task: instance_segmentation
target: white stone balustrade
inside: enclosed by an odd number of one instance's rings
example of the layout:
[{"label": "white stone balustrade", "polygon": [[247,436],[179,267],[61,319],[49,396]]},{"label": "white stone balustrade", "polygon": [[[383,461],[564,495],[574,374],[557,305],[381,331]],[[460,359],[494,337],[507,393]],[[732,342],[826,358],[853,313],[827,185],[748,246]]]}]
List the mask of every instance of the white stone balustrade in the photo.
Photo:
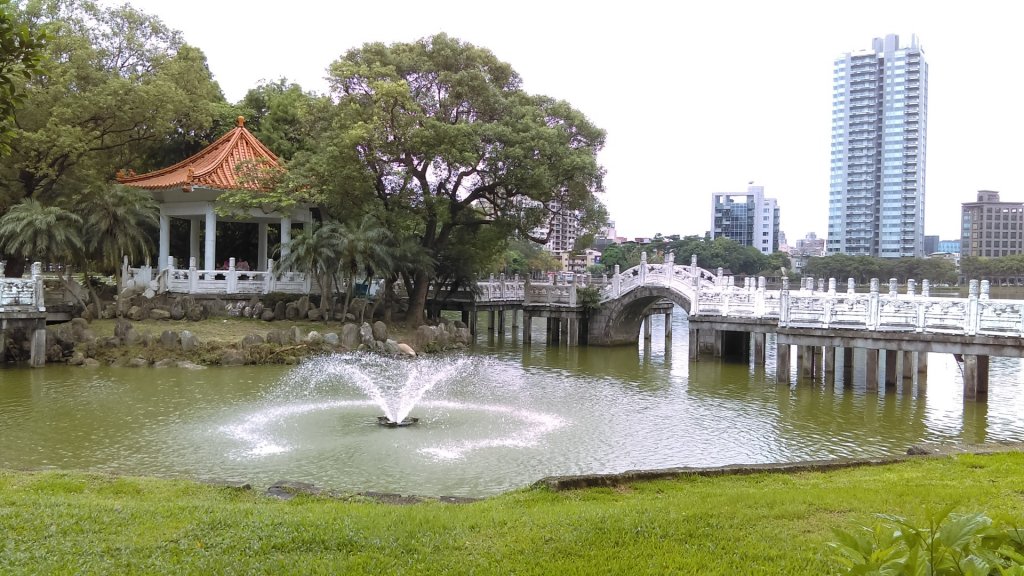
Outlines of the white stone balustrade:
[{"label": "white stone balustrade", "polygon": [[188,268],[178,268],[176,258],[168,257],[168,266],[154,275],[153,268],[147,265],[136,268],[129,267],[126,260],[122,268],[122,290],[132,288],[140,293],[150,288],[155,293],[168,292],[186,294],[264,294],[272,292],[281,292],[303,294],[310,292],[314,285],[310,276],[299,272],[289,272],[274,273],[274,260],[268,260],[266,270],[241,270],[236,267],[236,258],[229,258],[227,270],[211,270],[197,269],[196,258],[190,258]]},{"label": "white stone balustrade", "polygon": [[30,268],[30,278],[2,278],[4,268],[0,267],[0,312],[19,311],[46,312],[44,296],[45,293],[41,263],[35,261]]}]

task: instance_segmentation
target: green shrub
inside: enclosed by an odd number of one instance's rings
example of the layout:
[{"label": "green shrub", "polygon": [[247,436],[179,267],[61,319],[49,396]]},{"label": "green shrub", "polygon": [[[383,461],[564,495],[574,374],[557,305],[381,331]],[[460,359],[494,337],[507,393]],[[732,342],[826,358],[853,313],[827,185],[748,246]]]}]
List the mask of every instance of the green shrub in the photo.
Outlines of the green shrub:
[{"label": "green shrub", "polygon": [[847,574],[907,575],[1024,576],[1024,530],[1008,523],[998,526],[985,514],[952,514],[949,508],[929,519],[928,527],[919,528],[898,516],[879,515],[879,520],[873,527],[861,526],[851,531],[833,530],[836,540],[828,544]]},{"label": "green shrub", "polygon": [[599,309],[601,300],[600,290],[596,287],[585,286],[587,287],[576,287],[576,303],[588,311]]}]

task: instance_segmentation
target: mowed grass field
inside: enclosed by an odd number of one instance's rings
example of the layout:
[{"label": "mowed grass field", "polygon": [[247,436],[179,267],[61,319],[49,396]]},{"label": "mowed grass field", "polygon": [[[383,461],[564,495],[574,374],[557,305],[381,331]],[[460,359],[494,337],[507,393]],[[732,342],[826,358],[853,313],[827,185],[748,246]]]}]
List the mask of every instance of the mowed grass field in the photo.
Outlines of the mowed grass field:
[{"label": "mowed grass field", "polygon": [[360,497],[334,498],[301,495],[285,502],[253,491],[175,480],[112,477],[80,473],[0,471],[0,574],[705,574],[832,574],[839,570],[826,545],[834,529],[873,524],[877,513],[895,514],[922,522],[942,508],[1024,519],[1024,453],[1014,452],[927,457],[894,464],[817,472],[709,477],[691,476],[617,486],[556,492],[540,486],[466,504],[428,502],[410,505],[383,504]]}]

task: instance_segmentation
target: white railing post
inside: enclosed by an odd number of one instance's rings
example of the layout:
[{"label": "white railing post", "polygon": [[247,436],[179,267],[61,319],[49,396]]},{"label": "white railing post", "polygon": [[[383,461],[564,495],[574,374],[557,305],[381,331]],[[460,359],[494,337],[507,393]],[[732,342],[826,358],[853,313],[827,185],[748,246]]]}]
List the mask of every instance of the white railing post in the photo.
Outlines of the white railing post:
[{"label": "white railing post", "polygon": [[663,267],[663,271],[665,275],[665,285],[670,287],[672,282],[674,271],[674,252],[669,252],[667,256]]},{"label": "white railing post", "polygon": [[850,294],[855,294],[855,282],[854,278],[848,278],[847,285],[847,293]]},{"label": "white railing post", "polygon": [[779,295],[779,318],[778,325],[781,327],[787,327],[789,323],[790,300],[789,285],[789,278],[783,275],[782,280],[782,286]]},{"label": "white railing post", "polygon": [[[123,255],[121,275],[121,284],[118,288],[120,292],[126,290],[130,275],[129,260],[127,255]],[[3,272],[2,263],[0,263],[0,277],[3,277]]]},{"label": "white railing post", "polygon": [[618,298],[621,294],[621,278],[620,265],[616,264],[614,267],[614,272],[612,280],[612,292],[613,298]]},{"label": "white railing post", "polygon": [[867,312],[867,317],[865,320],[865,327],[869,330],[875,330],[879,323],[879,278],[872,278],[870,284],[870,290],[868,307]]},{"label": "white railing post", "polygon": [[646,284],[647,268],[648,268],[647,259],[647,255],[646,251],[641,253],[641,261],[639,265],[639,285],[642,286]]},{"label": "white railing post", "polygon": [[228,269],[225,274],[226,282],[226,293],[231,294],[237,293],[238,274],[236,270],[236,257],[229,257],[228,262]]},{"label": "white railing post", "polygon": [[978,280],[970,280],[969,285],[969,290],[968,303],[965,320],[965,333],[972,336],[976,334],[978,323],[979,308],[978,301]]},{"label": "white railing post", "polygon": [[754,308],[754,318],[761,318],[765,316],[766,310],[765,296],[766,286],[766,278],[760,275],[757,279]]},{"label": "white railing post", "polygon": [[31,270],[33,286],[33,299],[32,306],[36,308],[39,312],[45,312],[46,308],[44,298],[44,286],[42,272],[42,267],[40,262],[34,262],[31,266]]},{"label": "white railing post", "polygon": [[198,279],[197,258],[193,256],[189,258],[189,269],[188,274],[189,288],[188,290],[190,294],[198,293]]},{"label": "white railing post", "polygon": [[266,274],[264,278],[264,293],[267,294],[275,291],[276,287],[276,278],[275,263],[273,259],[268,259],[267,263]]},{"label": "white railing post", "polygon": [[925,328],[925,318],[928,305],[927,299],[930,297],[930,284],[928,279],[922,280],[921,295],[921,299],[917,308],[917,316],[915,330],[917,332],[923,332]]},{"label": "white railing post", "polygon": [[691,279],[696,292],[700,285],[700,277],[701,275],[698,269],[697,262],[697,257],[694,253],[691,257],[691,264],[690,269]]}]

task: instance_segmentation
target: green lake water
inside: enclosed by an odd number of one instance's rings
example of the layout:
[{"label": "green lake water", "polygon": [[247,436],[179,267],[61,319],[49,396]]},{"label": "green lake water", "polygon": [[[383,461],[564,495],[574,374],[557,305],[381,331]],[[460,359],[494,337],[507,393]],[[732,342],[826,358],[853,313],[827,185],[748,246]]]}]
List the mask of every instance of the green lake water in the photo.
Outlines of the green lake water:
[{"label": "green lake water", "polygon": [[[849,386],[841,380],[775,384],[773,354],[764,367],[714,360],[688,361],[684,314],[676,309],[673,340],[666,346],[658,316],[650,344],[616,348],[546,348],[539,328],[532,345],[524,350],[519,334],[481,335],[471,352],[399,362],[349,355],[320,358],[299,367],[210,368],[206,370],[48,367],[0,369],[0,468],[89,470],[123,474],[247,481],[260,488],[279,480],[295,480],[347,491],[381,491],[428,495],[487,496],[530,484],[546,476],[686,466],[707,466],[901,454],[913,443],[954,444],[1024,440],[1024,370],[1019,359],[992,358],[988,402],[963,402],[960,369],[951,355],[929,355],[929,376],[891,391],[867,392],[860,371]],[[410,411],[419,424],[392,430],[375,424],[381,409],[364,387],[371,382],[393,401],[402,385],[433,382]]]}]

